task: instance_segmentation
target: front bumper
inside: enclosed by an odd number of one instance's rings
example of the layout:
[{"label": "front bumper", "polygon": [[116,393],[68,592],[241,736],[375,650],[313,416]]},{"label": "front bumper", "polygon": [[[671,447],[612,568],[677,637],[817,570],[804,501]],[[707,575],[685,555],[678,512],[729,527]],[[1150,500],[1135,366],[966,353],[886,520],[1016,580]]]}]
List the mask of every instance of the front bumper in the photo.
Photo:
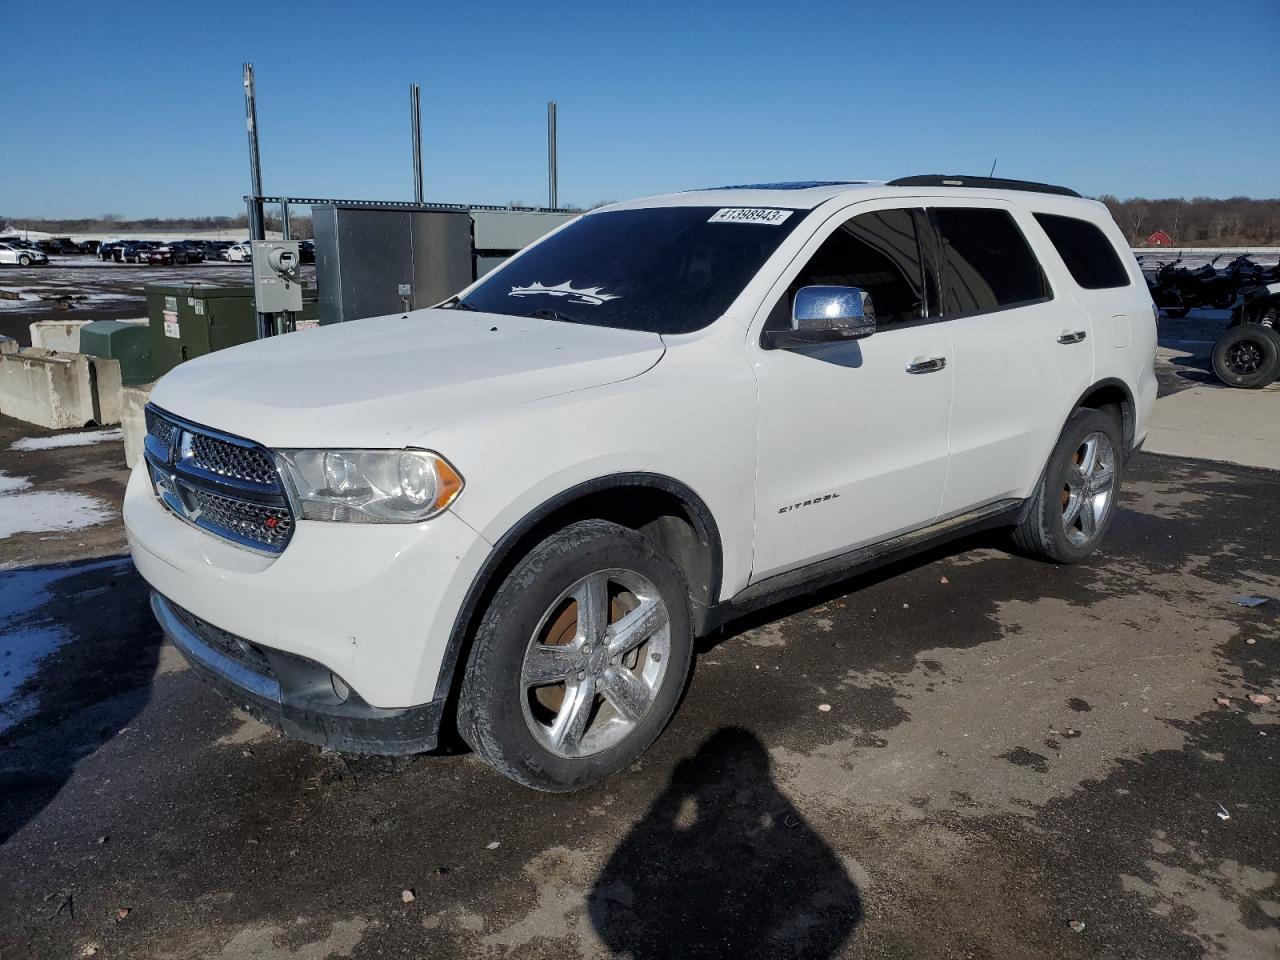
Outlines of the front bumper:
[{"label": "front bumper", "polygon": [[438,698],[437,685],[457,616],[469,587],[492,547],[450,510],[422,524],[366,524],[299,521],[287,548],[275,557],[251,552],[178,518],[157,500],[142,461],[130,478],[124,505],[125,526],[135,566],[154,591],[202,621],[263,648],[304,658],[338,674],[370,706],[392,710],[421,706]]},{"label": "front bumper", "polygon": [[320,664],[295,655],[254,644],[212,626],[153,591],[150,605],[166,636],[181,651],[197,674],[236,706],[289,737],[333,749],[357,753],[404,754],[423,752],[435,748],[445,701],[439,699],[416,707],[388,710],[370,706],[353,690],[340,697],[331,672]]}]

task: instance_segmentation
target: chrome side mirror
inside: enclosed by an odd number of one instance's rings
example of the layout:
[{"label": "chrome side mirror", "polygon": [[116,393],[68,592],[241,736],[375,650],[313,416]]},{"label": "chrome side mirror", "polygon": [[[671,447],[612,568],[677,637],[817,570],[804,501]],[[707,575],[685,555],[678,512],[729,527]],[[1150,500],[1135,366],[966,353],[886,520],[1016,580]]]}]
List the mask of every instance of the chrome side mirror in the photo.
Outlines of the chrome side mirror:
[{"label": "chrome side mirror", "polygon": [[873,302],[869,293],[858,287],[834,286],[807,286],[799,289],[794,298],[790,331],[771,331],[770,346],[787,347],[866,338],[876,331],[876,323]]}]

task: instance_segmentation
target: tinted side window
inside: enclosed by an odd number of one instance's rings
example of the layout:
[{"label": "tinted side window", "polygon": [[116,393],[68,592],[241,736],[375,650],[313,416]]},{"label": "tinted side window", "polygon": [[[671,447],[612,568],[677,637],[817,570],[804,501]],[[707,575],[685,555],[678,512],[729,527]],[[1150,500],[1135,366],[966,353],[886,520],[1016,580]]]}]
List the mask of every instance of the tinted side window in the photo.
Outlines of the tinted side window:
[{"label": "tinted side window", "polygon": [[768,330],[789,328],[792,303],[796,290],[809,285],[859,286],[872,296],[878,326],[885,326],[924,317],[925,294],[920,249],[912,210],[896,209],[863,214],[850,219],[832,233],[790,284],[787,293],[774,307],[767,323]]},{"label": "tinted side window", "polygon": [[1012,216],[1004,210],[939,207],[930,209],[941,240],[941,273],[943,312],[948,317],[971,315],[1046,300],[1050,294],[1043,271]]},{"label": "tinted side window", "polygon": [[1102,289],[1129,286],[1130,278],[1113,245],[1096,225],[1084,220],[1065,216],[1037,213],[1034,217],[1049,237],[1076,282],[1085,289]]}]

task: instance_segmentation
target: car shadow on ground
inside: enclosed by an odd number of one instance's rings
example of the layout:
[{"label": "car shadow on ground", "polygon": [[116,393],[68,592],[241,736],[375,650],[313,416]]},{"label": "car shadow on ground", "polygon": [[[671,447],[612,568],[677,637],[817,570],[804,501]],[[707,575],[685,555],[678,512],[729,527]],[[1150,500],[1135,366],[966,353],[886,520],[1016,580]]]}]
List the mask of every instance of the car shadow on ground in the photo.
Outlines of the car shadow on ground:
[{"label": "car shadow on ground", "polygon": [[73,774],[79,761],[98,750],[132,722],[149,700],[161,642],[159,630],[149,612],[146,586],[126,555],[88,561],[0,570],[0,777],[0,845],[5,842],[49,805]]},{"label": "car shadow on ground", "polygon": [[758,627],[781,620],[858,592],[886,580],[893,580],[912,570],[927,566],[945,558],[983,549],[994,550],[1004,554],[1017,555],[1012,543],[1011,529],[998,528],[973,533],[929,546],[921,551],[872,569],[853,573],[848,577],[830,585],[794,598],[778,602],[729,620],[720,629],[698,639],[697,653],[705,654],[724,642]]},{"label": "car shadow on ground", "polygon": [[862,897],[841,860],[785,796],[774,780],[767,750],[755,735],[740,728],[724,728],[711,735],[693,756],[678,763],[668,786],[612,853],[588,897],[589,918],[597,934],[607,946],[636,960],[664,960],[678,952],[683,957],[785,957],[817,959],[835,956],[862,918]]}]

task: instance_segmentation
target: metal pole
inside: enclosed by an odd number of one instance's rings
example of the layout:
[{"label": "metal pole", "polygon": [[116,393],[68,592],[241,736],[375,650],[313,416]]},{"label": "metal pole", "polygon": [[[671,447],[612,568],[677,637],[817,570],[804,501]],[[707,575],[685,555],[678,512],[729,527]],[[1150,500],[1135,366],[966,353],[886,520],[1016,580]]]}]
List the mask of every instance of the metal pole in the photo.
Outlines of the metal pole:
[{"label": "metal pole", "polygon": [[420,88],[416,82],[410,85],[411,115],[411,131],[413,163],[414,202],[420,204],[424,202],[423,176],[421,142]]},{"label": "metal pole", "polygon": [[292,240],[289,210],[289,205],[287,199],[282,199],[280,205],[281,210],[282,232],[282,240]]},{"label": "metal pole", "polygon": [[548,138],[548,205],[553,209],[557,207],[558,178],[557,137],[557,105],[555,101],[549,101],[547,106]]},{"label": "metal pole", "polygon": [[243,82],[245,99],[251,180],[251,199],[253,200],[249,226],[251,239],[265,239],[261,201],[262,194],[261,175],[253,65],[249,63],[243,63]]},{"label": "metal pole", "polygon": [[[261,174],[253,65],[246,62],[243,66],[243,82],[246,112],[246,122],[248,137],[252,195],[247,199],[250,241],[265,239],[265,230],[262,199]],[[263,338],[275,334],[273,318],[259,311],[257,315],[258,338]]]}]

